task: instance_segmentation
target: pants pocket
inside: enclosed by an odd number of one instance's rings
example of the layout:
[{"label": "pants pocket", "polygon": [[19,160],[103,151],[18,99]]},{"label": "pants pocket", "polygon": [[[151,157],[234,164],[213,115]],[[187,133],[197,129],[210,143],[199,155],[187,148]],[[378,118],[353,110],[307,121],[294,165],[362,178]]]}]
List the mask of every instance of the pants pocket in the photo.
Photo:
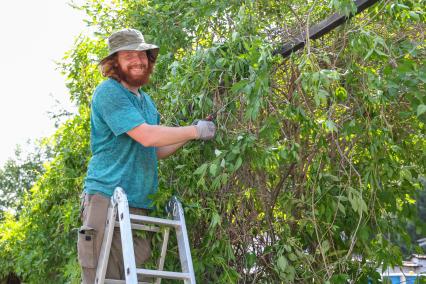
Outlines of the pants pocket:
[{"label": "pants pocket", "polygon": [[96,239],[96,234],[97,236],[96,230],[88,226],[84,225],[79,229],[77,245],[78,254],[78,258],[80,265],[84,268],[97,268],[97,257],[95,249]]}]

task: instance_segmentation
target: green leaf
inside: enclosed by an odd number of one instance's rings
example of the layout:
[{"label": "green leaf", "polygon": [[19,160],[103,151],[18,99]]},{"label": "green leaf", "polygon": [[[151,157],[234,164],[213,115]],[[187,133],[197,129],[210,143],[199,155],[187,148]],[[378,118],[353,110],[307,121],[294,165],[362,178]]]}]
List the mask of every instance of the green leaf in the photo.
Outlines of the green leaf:
[{"label": "green leaf", "polygon": [[246,87],[249,82],[248,80],[242,80],[238,82],[231,87],[231,92],[236,93],[240,92],[240,91]]},{"label": "green leaf", "polygon": [[208,165],[208,164],[205,163],[203,164],[195,170],[194,174],[197,175],[204,175],[207,169]]},{"label": "green leaf", "polygon": [[324,240],[321,245],[323,253],[327,253],[330,248],[330,244],[328,240]]},{"label": "green leaf", "polygon": [[342,203],[338,203],[338,208],[340,212],[344,215],[346,215],[346,211],[344,205]]},{"label": "green leaf", "polygon": [[329,120],[327,120],[326,123],[326,129],[331,132],[337,132],[338,130],[336,125],[333,121]]},{"label": "green leaf", "polygon": [[420,104],[417,108],[417,116],[421,116],[422,114],[426,112],[426,105],[424,104]]},{"label": "green leaf", "polygon": [[215,67],[221,68],[223,67],[226,61],[226,59],[224,58],[221,58],[217,59],[215,65],[217,66]]},{"label": "green leaf", "polygon": [[296,261],[297,260],[297,256],[293,253],[290,253],[288,256],[289,260],[292,261]]},{"label": "green leaf", "polygon": [[317,106],[319,106],[322,102],[324,105],[327,101],[327,97],[329,96],[329,94],[326,90],[322,89],[319,89],[317,93],[315,94],[314,99]]},{"label": "green leaf", "polygon": [[410,17],[417,21],[420,21],[420,17],[419,14],[414,11],[410,11],[409,13]]},{"label": "green leaf", "polygon": [[239,33],[234,31],[232,34],[232,40],[234,41],[239,37]]},{"label": "green leaf", "polygon": [[343,101],[347,99],[347,93],[346,89],[342,87],[338,87],[335,91],[335,95],[336,97],[339,101]]},{"label": "green leaf", "polygon": [[364,60],[366,60],[372,55],[375,50],[374,46],[373,48],[370,49],[367,54],[364,58]]},{"label": "green leaf", "polygon": [[242,164],[243,161],[241,157],[242,156],[238,157],[236,162],[234,166],[234,171],[238,170]]},{"label": "green leaf", "polygon": [[245,255],[246,267],[247,268],[252,268],[256,262],[256,254],[252,253],[248,253]]},{"label": "green leaf", "polygon": [[218,165],[214,163],[210,165],[210,173],[213,177],[217,175],[218,169]]},{"label": "green leaf", "polygon": [[288,263],[287,259],[283,256],[282,255],[278,257],[277,263],[277,267],[280,271],[285,272],[287,267]]},{"label": "green leaf", "polygon": [[212,215],[212,217],[211,222],[209,227],[211,228],[209,229],[213,229],[214,228],[221,223],[221,219],[219,214],[216,212],[215,211]]}]

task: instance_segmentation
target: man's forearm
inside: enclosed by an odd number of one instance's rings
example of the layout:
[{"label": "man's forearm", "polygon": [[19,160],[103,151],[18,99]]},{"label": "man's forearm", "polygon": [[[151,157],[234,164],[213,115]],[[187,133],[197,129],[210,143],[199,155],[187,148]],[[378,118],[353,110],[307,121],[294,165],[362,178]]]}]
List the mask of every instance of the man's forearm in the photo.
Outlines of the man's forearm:
[{"label": "man's forearm", "polygon": [[157,148],[157,157],[158,159],[162,159],[166,158],[174,153],[180,148],[188,142],[186,141],[187,142],[182,142],[175,144],[166,146],[158,147]]},{"label": "man's forearm", "polygon": [[190,140],[199,138],[195,126],[177,127],[169,127],[154,125],[149,125],[144,123],[127,132],[129,136],[138,142],[147,147],[160,147],[172,145],[181,143],[185,143]]}]

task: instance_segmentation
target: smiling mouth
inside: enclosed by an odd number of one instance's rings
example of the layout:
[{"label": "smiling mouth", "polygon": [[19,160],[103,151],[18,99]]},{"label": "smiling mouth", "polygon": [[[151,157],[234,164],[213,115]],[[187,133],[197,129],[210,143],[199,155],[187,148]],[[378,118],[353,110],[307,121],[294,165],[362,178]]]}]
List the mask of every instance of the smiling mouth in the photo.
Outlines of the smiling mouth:
[{"label": "smiling mouth", "polygon": [[141,74],[146,72],[146,69],[137,67],[135,68],[131,68],[129,71],[133,73],[136,73]]}]

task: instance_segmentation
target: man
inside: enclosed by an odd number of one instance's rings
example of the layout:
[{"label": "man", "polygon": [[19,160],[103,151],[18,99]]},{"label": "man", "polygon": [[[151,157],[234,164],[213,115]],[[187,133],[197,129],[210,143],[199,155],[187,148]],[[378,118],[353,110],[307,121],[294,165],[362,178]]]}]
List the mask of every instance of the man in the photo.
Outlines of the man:
[{"label": "man", "polygon": [[[209,121],[199,121],[196,125],[183,127],[167,127],[158,125],[160,118],[154,103],[149,96],[140,89],[141,86],[147,84],[158,54],[158,46],[145,43],[143,36],[139,31],[132,29],[125,29],[112,34],[108,39],[109,55],[100,62],[102,74],[108,78],[97,87],[92,98],[91,113],[91,144],[92,156],[85,181],[81,216],[83,224],[79,231],[78,242],[78,251],[79,261],[82,268],[83,283],[94,284],[98,259],[103,238],[106,218],[110,198],[117,186],[123,187],[127,195],[131,214],[146,214],[151,202],[148,196],[157,191],[157,159],[162,159],[172,154],[187,142],[194,139],[209,140],[215,136],[215,125]],[[114,230],[113,240],[106,278],[124,279],[120,233]],[[150,257],[151,250],[149,239],[134,238],[137,265],[140,265]]]}]

